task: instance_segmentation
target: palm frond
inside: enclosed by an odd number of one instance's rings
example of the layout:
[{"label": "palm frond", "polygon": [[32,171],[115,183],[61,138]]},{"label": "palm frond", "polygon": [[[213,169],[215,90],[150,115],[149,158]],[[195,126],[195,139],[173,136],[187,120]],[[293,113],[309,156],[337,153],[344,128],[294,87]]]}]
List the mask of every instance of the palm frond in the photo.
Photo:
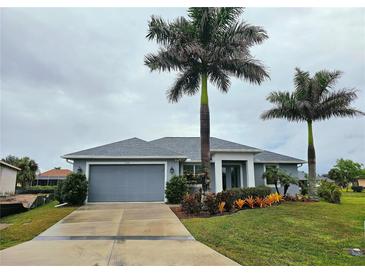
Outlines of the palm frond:
[{"label": "palm frond", "polygon": [[149,67],[151,71],[157,70],[160,71],[165,71],[178,70],[182,68],[184,61],[183,56],[178,54],[174,51],[164,49],[160,49],[157,54],[147,54],[145,57],[144,64]]},{"label": "palm frond", "polygon": [[321,97],[328,93],[330,90],[334,88],[334,86],[339,78],[341,77],[342,73],[341,71],[335,70],[336,71],[321,70],[314,75],[312,79],[313,92],[313,96],[316,96],[315,101],[320,101]]},{"label": "palm frond", "polygon": [[303,71],[298,68],[295,68],[294,82],[296,97],[297,95],[298,99],[305,99],[307,98],[310,82],[310,76],[309,72]]},{"label": "palm frond", "polygon": [[266,69],[260,61],[245,57],[247,58],[235,59],[231,59],[221,60],[220,67],[225,71],[239,78],[247,80],[251,83],[257,84],[261,84],[265,79],[270,79],[269,75]]},{"label": "palm frond", "polygon": [[290,121],[303,121],[304,118],[298,107],[294,96],[288,92],[282,92],[272,92],[267,96],[267,100],[275,105],[274,107],[262,113],[260,117],[264,120],[276,118],[282,118],[286,119]]},{"label": "palm frond", "polygon": [[173,85],[167,92],[167,97],[169,102],[171,103],[175,103],[179,101],[182,97],[184,94],[189,95],[189,96],[194,95],[198,92],[200,83],[199,73],[198,73],[193,69],[189,69],[179,73],[178,76]]},{"label": "palm frond", "polygon": [[220,69],[216,67],[211,67],[213,68],[208,68],[208,72],[210,79],[214,85],[215,85],[219,88],[218,89],[225,93],[228,92],[229,88],[231,84],[229,77],[225,72]]},{"label": "palm frond", "polygon": [[216,22],[217,26],[230,26],[236,22],[244,11],[244,8],[240,7],[220,7],[222,8],[217,8],[216,15]]},{"label": "palm frond", "polygon": [[330,118],[332,116],[338,117],[342,117],[351,116],[349,117],[364,115],[361,111],[351,107],[351,103],[357,98],[357,89],[347,89],[346,88],[336,91],[326,95],[323,99],[316,107],[315,112],[316,113],[315,120],[322,120]]},{"label": "palm frond", "polygon": [[156,40],[156,42],[165,46],[173,43],[179,40],[188,40],[189,36],[191,33],[191,26],[190,22],[183,17],[179,17],[174,20],[175,21],[169,22],[166,21],[160,17],[156,16],[151,16],[151,19],[148,24],[148,32],[146,36],[147,40]]}]

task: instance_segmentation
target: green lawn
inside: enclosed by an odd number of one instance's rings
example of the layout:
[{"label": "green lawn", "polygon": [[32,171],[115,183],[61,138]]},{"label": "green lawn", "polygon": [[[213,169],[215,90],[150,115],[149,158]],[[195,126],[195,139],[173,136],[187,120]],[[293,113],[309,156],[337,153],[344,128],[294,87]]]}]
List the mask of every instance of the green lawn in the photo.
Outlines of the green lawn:
[{"label": "green lawn", "polygon": [[364,224],[365,218],[365,193],[343,193],[341,205],[322,202],[313,203],[289,202],[274,207],[241,211],[235,214],[209,218],[196,218],[183,220],[184,224],[195,238],[230,258],[243,265],[365,265],[365,256],[359,257],[354,257],[348,254],[346,249],[352,247],[365,248]]},{"label": "green lawn", "polygon": [[0,219],[0,223],[7,223],[12,225],[0,231],[0,250],[7,248],[32,239],[51,226],[76,209],[76,207],[69,207],[53,208],[58,202],[52,202],[45,205],[25,212],[1,218]]}]

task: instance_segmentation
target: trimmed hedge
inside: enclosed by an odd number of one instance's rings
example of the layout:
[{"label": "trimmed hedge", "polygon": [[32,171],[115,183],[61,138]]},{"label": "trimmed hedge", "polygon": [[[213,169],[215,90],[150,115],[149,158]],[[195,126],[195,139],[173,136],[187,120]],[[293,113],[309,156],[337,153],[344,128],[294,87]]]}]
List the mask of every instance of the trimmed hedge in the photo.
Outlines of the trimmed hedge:
[{"label": "trimmed hedge", "polygon": [[53,194],[55,191],[57,187],[58,186],[32,186],[26,189],[22,189],[16,190],[16,193],[19,194]]},{"label": "trimmed hedge", "polygon": [[352,186],[352,190],[355,192],[362,192],[364,189],[364,187],[362,186]]}]

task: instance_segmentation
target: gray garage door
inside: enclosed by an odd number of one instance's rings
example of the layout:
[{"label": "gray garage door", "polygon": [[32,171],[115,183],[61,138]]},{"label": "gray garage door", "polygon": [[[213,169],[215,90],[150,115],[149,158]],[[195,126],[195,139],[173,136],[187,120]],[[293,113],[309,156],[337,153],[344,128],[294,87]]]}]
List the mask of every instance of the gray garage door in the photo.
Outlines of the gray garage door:
[{"label": "gray garage door", "polygon": [[157,201],[164,201],[164,165],[152,164],[154,165],[90,165],[89,174],[89,187],[88,202],[122,202]]}]

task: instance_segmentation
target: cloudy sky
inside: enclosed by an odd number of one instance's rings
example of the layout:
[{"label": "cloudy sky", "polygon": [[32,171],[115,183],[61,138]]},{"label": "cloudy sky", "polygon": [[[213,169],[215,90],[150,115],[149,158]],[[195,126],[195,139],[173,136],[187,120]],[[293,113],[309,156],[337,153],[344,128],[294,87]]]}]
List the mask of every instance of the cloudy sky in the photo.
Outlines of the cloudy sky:
[{"label": "cloudy sky", "polygon": [[[199,136],[199,96],[183,98],[178,104],[169,104],[164,93],[174,80],[174,73],[151,73],[143,64],[144,55],[157,49],[157,45],[145,39],[148,18],[154,13],[168,19],[186,15],[186,9],[151,8],[147,9],[114,8],[96,9],[89,8],[49,9],[17,9],[1,9],[1,157],[8,155],[29,156],[35,159],[43,171],[56,166],[72,167],[59,157],[67,153],[132,137],[137,137],[148,140],[165,136]],[[250,23],[263,26],[271,37],[263,44],[253,48],[253,54],[269,68],[271,79],[260,86],[255,86],[239,80],[233,80],[230,92],[222,95],[214,86],[209,86],[211,118],[211,135],[244,144],[306,159],[307,133],[305,124],[289,123],[283,120],[261,121],[258,115],[270,106],[265,100],[268,93],[275,90],[293,90],[293,74],[295,66],[314,72],[323,69],[338,69],[345,72],[337,87],[357,87],[360,91],[356,106],[365,110],[365,9],[313,8],[248,8],[242,18]],[[365,142],[365,118],[351,119],[335,119],[315,124],[314,130],[319,173],[324,173],[341,157],[364,162]]]}]

